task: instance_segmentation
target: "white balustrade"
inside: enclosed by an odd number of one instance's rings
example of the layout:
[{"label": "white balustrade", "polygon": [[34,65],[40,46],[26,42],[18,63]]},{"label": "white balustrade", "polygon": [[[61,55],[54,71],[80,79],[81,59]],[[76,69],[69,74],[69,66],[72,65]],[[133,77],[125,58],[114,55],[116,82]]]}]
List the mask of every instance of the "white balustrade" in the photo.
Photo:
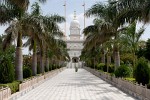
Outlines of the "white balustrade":
[{"label": "white balustrade", "polygon": [[85,67],[83,68],[95,75],[99,77],[112,84],[113,85],[114,85],[119,88],[126,92],[127,92],[132,95],[138,98],[138,99],[145,100],[150,100],[150,89],[147,89],[147,86],[143,86],[142,84],[139,84],[128,81],[121,78],[115,78],[114,76],[110,76],[109,74],[102,72],[100,72],[96,70],[92,69],[88,67]]},{"label": "white balustrade", "polygon": [[9,87],[5,87],[4,89],[3,86],[0,90],[0,100],[7,100],[11,95],[11,91]]}]

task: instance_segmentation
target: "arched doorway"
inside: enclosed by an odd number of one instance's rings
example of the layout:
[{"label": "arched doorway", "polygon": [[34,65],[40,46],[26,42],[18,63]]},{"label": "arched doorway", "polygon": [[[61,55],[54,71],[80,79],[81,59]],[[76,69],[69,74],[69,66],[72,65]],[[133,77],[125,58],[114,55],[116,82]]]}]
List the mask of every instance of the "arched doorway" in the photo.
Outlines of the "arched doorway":
[{"label": "arched doorway", "polygon": [[73,57],[72,60],[73,63],[78,63],[79,62],[79,58],[77,57]]},{"label": "arched doorway", "polygon": [[72,59],[71,68],[79,67],[79,57],[73,57]]},{"label": "arched doorway", "polygon": [[77,57],[73,57],[72,60],[73,63],[78,63],[79,62],[79,58]]}]

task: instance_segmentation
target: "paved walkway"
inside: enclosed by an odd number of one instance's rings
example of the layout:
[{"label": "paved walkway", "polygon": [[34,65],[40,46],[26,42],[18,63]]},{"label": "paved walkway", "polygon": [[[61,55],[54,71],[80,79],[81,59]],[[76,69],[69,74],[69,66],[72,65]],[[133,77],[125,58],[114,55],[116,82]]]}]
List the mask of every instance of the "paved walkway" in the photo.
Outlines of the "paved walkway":
[{"label": "paved walkway", "polygon": [[109,84],[99,78],[95,76],[83,69],[79,69],[78,73],[77,71],[76,73],[74,69],[66,69],[66,70],[62,72],[56,76],[45,82],[36,88],[32,90],[17,100],[137,100],[126,94]]}]

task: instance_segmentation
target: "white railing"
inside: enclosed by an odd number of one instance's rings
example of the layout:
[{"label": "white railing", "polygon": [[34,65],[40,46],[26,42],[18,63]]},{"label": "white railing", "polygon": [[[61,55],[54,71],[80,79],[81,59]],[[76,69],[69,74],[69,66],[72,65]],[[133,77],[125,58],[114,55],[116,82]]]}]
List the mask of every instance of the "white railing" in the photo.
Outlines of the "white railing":
[{"label": "white railing", "polygon": [[11,95],[11,91],[9,87],[5,87],[4,89],[3,86],[0,90],[0,100],[7,100]]},{"label": "white railing", "polygon": [[26,89],[30,88],[38,83],[39,84],[43,82],[44,80],[52,77],[58,73],[65,68],[59,68],[61,69],[57,69],[49,72],[44,73],[44,75],[37,76],[30,79],[24,81],[20,84],[19,85],[19,91],[22,91]]},{"label": "white railing", "polygon": [[150,89],[147,89],[147,86],[144,86],[140,84],[130,82],[130,81],[125,80],[121,78],[115,78],[115,77],[103,72],[100,72],[96,70],[92,69],[88,67],[84,67],[84,69],[85,69],[98,77],[102,78],[104,80],[109,83],[110,83],[115,86],[124,91],[125,92],[126,92],[135,97],[141,100],[150,100]]},{"label": "white railing", "polygon": [[25,80],[20,84],[19,85],[19,92],[12,94],[10,98],[8,99],[15,100],[25,94],[29,91],[33,89],[41,84],[48,79],[54,76],[55,75],[56,75],[60,72],[64,70],[66,68],[59,68],[61,69],[57,69],[49,72],[44,73],[44,75],[40,75],[32,78],[30,79]]}]

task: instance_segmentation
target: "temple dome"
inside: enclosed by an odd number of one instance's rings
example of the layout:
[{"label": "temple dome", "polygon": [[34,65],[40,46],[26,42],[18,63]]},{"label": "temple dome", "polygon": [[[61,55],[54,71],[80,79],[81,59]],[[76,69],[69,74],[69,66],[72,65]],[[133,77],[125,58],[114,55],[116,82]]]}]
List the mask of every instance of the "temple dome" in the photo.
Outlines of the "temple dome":
[{"label": "temple dome", "polygon": [[70,29],[74,29],[75,28],[80,29],[80,25],[78,20],[76,18],[76,11],[74,11],[74,17],[73,21],[71,21],[70,25]]},{"label": "temple dome", "polygon": [[75,20],[71,21],[70,26],[70,28],[80,28],[80,25],[78,20],[74,19]]}]

